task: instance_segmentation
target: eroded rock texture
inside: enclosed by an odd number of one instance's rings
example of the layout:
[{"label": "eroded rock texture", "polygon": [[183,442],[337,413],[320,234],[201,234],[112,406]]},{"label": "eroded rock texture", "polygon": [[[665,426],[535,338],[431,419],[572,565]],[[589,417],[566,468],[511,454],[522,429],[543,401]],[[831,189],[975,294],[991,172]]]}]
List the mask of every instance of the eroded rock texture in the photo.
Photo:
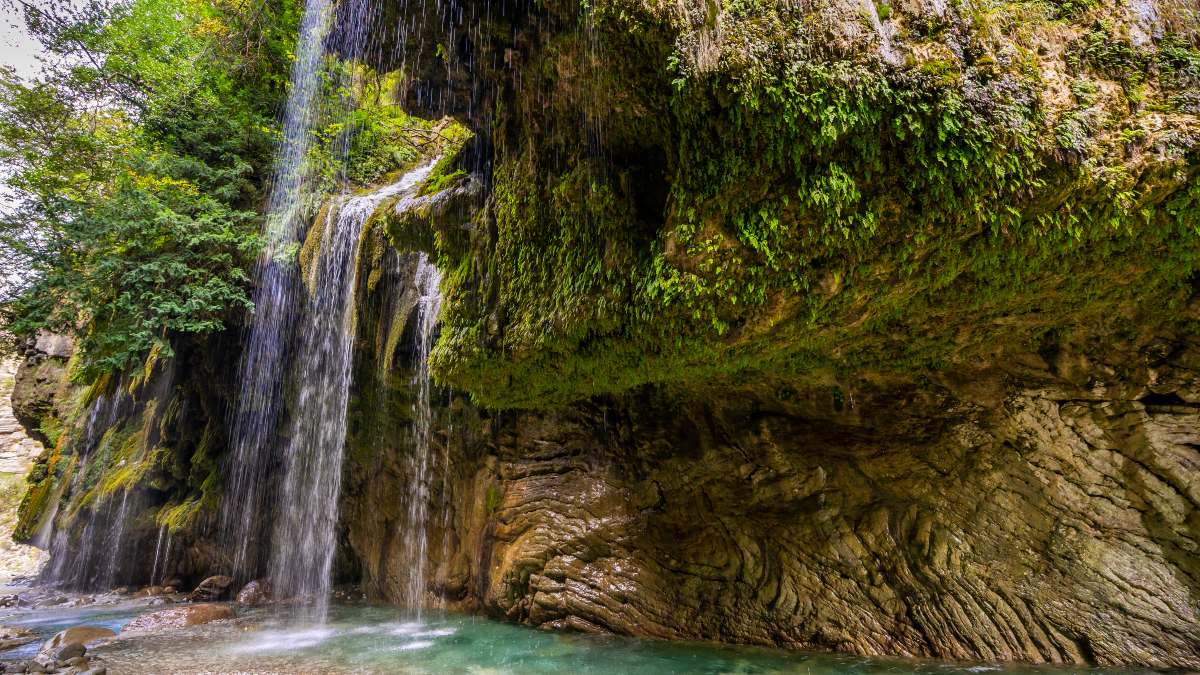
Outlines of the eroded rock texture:
[{"label": "eroded rock texture", "polygon": [[[433,531],[429,583],[444,600],[540,627],[950,658],[1195,667],[1200,663],[1199,585],[1200,492],[1193,479],[1200,464],[1200,360],[1196,345],[1162,344],[1143,352],[1110,352],[1108,364],[1067,349],[1013,358],[1007,367],[946,375],[939,384],[870,379],[798,392],[786,389],[680,395],[652,390],[551,413],[484,417],[459,401],[440,412],[450,420],[441,448],[451,456],[441,501],[453,531]],[[369,590],[393,598],[403,571],[391,504],[403,504],[404,453],[381,454],[350,494],[349,530]],[[1018,377],[1028,386],[1014,390],[1006,383]]]}]

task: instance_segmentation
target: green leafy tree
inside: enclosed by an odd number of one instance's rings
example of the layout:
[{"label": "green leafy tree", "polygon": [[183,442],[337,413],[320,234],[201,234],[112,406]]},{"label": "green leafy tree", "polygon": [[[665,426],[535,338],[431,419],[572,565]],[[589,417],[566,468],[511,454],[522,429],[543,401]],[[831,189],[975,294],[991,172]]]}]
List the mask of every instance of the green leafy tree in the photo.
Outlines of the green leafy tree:
[{"label": "green leafy tree", "polygon": [[33,81],[21,81],[12,71],[0,71],[0,169],[14,198],[0,215],[0,255],[8,277],[2,308],[7,334],[15,342],[42,328],[78,336],[84,375],[129,367],[155,346],[168,352],[176,334],[219,331],[250,307],[248,269],[257,251],[258,216],[276,140],[275,110],[284,92],[299,9],[294,1],[95,0],[63,8],[60,3],[8,0],[24,11],[28,28],[44,45],[47,56],[44,73]]}]

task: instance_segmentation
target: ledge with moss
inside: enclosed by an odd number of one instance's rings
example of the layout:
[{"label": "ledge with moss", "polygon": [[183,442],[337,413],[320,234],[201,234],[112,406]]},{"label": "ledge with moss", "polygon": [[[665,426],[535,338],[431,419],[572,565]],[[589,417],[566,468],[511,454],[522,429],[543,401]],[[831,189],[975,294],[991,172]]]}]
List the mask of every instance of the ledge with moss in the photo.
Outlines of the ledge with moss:
[{"label": "ledge with moss", "polygon": [[1026,348],[1051,331],[1114,337],[1147,323],[1187,331],[1191,321],[1177,310],[1192,295],[1200,258],[1200,117],[1189,93],[1200,85],[1196,18],[1171,2],[1156,3],[1156,24],[1149,31],[1119,8],[1097,3],[1070,9],[1036,3],[936,7],[919,2],[894,5],[880,33],[862,23],[861,8],[815,9],[768,1],[686,9],[635,0],[609,0],[584,7],[554,2],[513,29],[515,45],[482,46],[504,52],[505,69],[476,73],[495,82],[494,114],[474,120],[491,161],[485,195],[461,233],[430,216],[437,243],[422,239],[420,223],[400,222],[392,228],[398,244],[434,246],[448,275],[444,329],[432,360],[437,377],[496,408],[542,408],[653,383],[681,385],[770,377],[802,381],[818,371],[884,370],[918,374]]}]

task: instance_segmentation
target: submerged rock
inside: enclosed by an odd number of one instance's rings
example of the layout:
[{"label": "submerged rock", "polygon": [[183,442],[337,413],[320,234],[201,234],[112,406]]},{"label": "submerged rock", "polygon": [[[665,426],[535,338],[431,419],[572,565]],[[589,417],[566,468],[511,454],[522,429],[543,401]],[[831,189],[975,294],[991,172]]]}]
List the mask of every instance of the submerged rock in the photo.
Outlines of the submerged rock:
[{"label": "submerged rock", "polygon": [[204,624],[220,620],[235,618],[236,614],[230,605],[210,604],[206,603],[168,609],[140,616],[133,620],[122,629],[122,633],[147,632]]},{"label": "submerged rock", "polygon": [[69,645],[76,644],[86,647],[96,642],[117,636],[115,632],[106,628],[95,626],[76,626],[60,632],[44,643],[39,652],[39,656],[50,656],[57,655],[60,650]]},{"label": "submerged rock", "polygon": [[25,628],[0,626],[0,651],[2,651],[26,644],[34,641],[38,638],[33,632]]},{"label": "submerged rock", "polygon": [[263,580],[255,580],[247,583],[238,593],[236,597],[236,603],[243,605],[254,606],[270,602],[272,597],[272,589],[269,581]]},{"label": "submerged rock", "polygon": [[209,602],[224,599],[231,592],[231,588],[233,581],[233,577],[222,575],[216,575],[207,578],[199,584],[195,590],[188,597],[189,600],[195,602]]}]

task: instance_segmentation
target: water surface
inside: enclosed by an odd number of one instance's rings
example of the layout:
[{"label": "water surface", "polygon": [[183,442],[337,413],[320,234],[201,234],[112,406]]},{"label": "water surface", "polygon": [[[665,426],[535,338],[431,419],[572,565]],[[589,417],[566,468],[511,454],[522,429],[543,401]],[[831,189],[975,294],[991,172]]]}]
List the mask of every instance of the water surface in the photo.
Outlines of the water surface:
[{"label": "water surface", "polygon": [[[988,673],[1042,675],[1060,675],[1065,673],[1130,674],[1136,671],[871,659],[842,655],[552,633],[457,614],[425,613],[420,621],[407,618],[394,608],[333,606],[327,624],[293,625],[271,610],[242,610],[238,619],[154,635],[126,636],[91,651],[112,674],[179,672],[374,673],[459,673],[480,675],[562,673],[651,675],[678,673],[725,674],[769,673],[821,675],[875,674],[879,673],[957,675]],[[0,617],[0,624],[27,626],[47,636],[75,624],[101,625],[116,630],[140,613],[161,609],[127,604],[123,606],[29,611]],[[36,645],[0,654],[0,659],[27,658],[38,649]]]}]

